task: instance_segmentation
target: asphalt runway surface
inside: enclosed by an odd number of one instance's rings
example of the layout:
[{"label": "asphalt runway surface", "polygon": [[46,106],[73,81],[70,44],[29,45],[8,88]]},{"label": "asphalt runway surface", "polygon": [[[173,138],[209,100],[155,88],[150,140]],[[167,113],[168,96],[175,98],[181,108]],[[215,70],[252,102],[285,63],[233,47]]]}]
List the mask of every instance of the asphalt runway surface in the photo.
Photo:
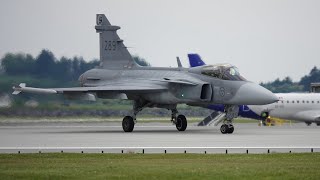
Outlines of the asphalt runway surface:
[{"label": "asphalt runway surface", "polygon": [[285,152],[292,149],[297,148],[299,152],[310,152],[311,147],[313,151],[320,152],[320,127],[313,125],[307,126],[303,123],[285,124],[281,126],[266,127],[258,126],[258,123],[242,123],[234,124],[235,130],[233,134],[221,134],[219,129],[220,125],[216,127],[211,126],[207,127],[198,127],[193,124],[189,124],[186,132],[180,132],[176,130],[175,126],[168,123],[137,123],[133,132],[129,133],[123,132],[121,122],[77,123],[72,123],[65,122],[61,123],[30,123],[22,124],[16,123],[0,124],[0,152],[13,152],[20,151],[31,152],[41,150],[44,152],[54,152],[65,151],[63,152],[86,151],[100,152],[102,151],[119,153],[125,151],[142,151],[156,152],[182,152],[187,150],[197,152],[211,151],[214,152],[224,152],[227,147],[230,152],[238,150],[242,152],[244,148],[252,151],[266,151],[266,148],[279,148]]}]

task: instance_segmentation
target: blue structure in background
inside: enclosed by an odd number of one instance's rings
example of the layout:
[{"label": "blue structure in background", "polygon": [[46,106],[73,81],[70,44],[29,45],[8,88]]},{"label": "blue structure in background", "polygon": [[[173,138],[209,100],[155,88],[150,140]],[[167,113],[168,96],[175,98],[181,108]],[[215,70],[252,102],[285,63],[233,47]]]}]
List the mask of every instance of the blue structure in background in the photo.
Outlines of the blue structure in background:
[{"label": "blue structure in background", "polygon": [[189,61],[190,67],[194,67],[201,66],[205,65],[205,64],[202,60],[200,56],[197,54],[188,54]]},{"label": "blue structure in background", "polygon": [[[255,113],[246,105],[239,105],[239,116],[247,118],[250,118],[259,120],[263,120],[266,118],[264,118],[259,115]],[[206,65],[198,54],[188,54],[189,61],[190,67],[194,67]],[[224,112],[224,105],[220,104],[212,104],[214,105],[210,105],[206,108],[211,109],[217,111]]]}]

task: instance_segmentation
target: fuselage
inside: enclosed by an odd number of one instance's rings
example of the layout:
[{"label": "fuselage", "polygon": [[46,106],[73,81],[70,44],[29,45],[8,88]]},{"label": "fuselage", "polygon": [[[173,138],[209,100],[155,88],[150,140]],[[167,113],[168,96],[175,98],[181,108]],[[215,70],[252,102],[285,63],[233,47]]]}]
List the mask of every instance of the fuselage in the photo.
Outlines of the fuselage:
[{"label": "fuselage", "polygon": [[[259,114],[251,110],[248,106],[249,105],[239,105],[239,114],[237,114],[241,117],[254,119],[259,120],[264,120],[265,118],[266,117],[262,117],[261,114]],[[206,107],[209,109],[211,109],[215,111],[224,112],[225,108],[225,106],[221,104],[212,104]]]},{"label": "fuselage", "polygon": [[[275,95],[279,98],[278,102],[266,105],[239,105],[239,116],[247,118],[251,118],[259,120],[265,120],[268,116],[278,118],[284,119],[301,121],[308,122],[320,122],[320,93],[276,93]],[[217,111],[224,111],[224,105],[209,105],[208,108]]]},{"label": "fuselage", "polygon": [[295,120],[309,122],[313,122],[320,121],[320,94],[316,93],[280,93],[275,95],[279,98],[278,102],[267,105],[256,106],[254,105],[247,106],[254,112],[258,115],[261,115],[266,112],[269,116],[284,119]]},{"label": "fuselage", "polygon": [[130,69],[111,69],[99,68],[90,70],[81,75],[79,79],[81,86],[90,87],[95,87],[117,83],[126,83],[130,84],[132,82],[144,84],[151,84],[165,87],[169,90],[165,92],[154,92],[142,95],[134,92],[126,94],[128,98],[132,100],[141,99],[141,98],[154,104],[174,104],[185,103],[198,106],[212,104],[212,103],[219,104],[266,104],[276,101],[275,96],[269,91],[251,82],[245,81],[239,81],[225,80],[201,74],[202,67],[188,68],[173,68],[151,67],[134,67]]}]

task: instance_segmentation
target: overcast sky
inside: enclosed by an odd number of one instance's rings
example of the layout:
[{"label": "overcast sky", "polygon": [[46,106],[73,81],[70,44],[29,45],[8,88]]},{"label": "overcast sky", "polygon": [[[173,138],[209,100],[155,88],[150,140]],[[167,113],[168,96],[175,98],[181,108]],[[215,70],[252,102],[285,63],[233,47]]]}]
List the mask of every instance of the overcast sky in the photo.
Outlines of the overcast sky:
[{"label": "overcast sky", "polygon": [[76,0],[29,0],[25,1],[17,0],[0,0],[0,57],[9,52],[21,52],[30,53],[35,56],[44,48],[51,50],[59,58],[63,56],[72,57],[76,55],[81,56],[88,60],[99,57],[98,35],[95,31],[95,13],[105,13],[111,24],[121,26],[118,33],[131,53],[143,57],[154,66],[176,67],[176,56],[180,56],[184,66],[188,66],[187,53],[199,53],[207,64],[227,62],[236,65],[247,79],[256,82],[271,81],[278,77],[283,78],[288,75],[297,81],[310,71],[313,66],[320,66],[320,0],[218,0],[98,0],[90,0],[86,1]]}]

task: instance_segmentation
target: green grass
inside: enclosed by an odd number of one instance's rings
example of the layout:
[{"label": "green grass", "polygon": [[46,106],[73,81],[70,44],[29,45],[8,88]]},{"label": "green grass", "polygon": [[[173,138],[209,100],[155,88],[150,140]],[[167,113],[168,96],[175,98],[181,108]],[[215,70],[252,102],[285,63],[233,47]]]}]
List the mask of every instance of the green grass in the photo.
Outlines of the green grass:
[{"label": "green grass", "polygon": [[319,179],[320,175],[320,153],[306,153],[304,154],[271,154],[249,155],[245,154],[241,155],[237,154],[230,155],[188,154],[0,154],[0,179]]}]

